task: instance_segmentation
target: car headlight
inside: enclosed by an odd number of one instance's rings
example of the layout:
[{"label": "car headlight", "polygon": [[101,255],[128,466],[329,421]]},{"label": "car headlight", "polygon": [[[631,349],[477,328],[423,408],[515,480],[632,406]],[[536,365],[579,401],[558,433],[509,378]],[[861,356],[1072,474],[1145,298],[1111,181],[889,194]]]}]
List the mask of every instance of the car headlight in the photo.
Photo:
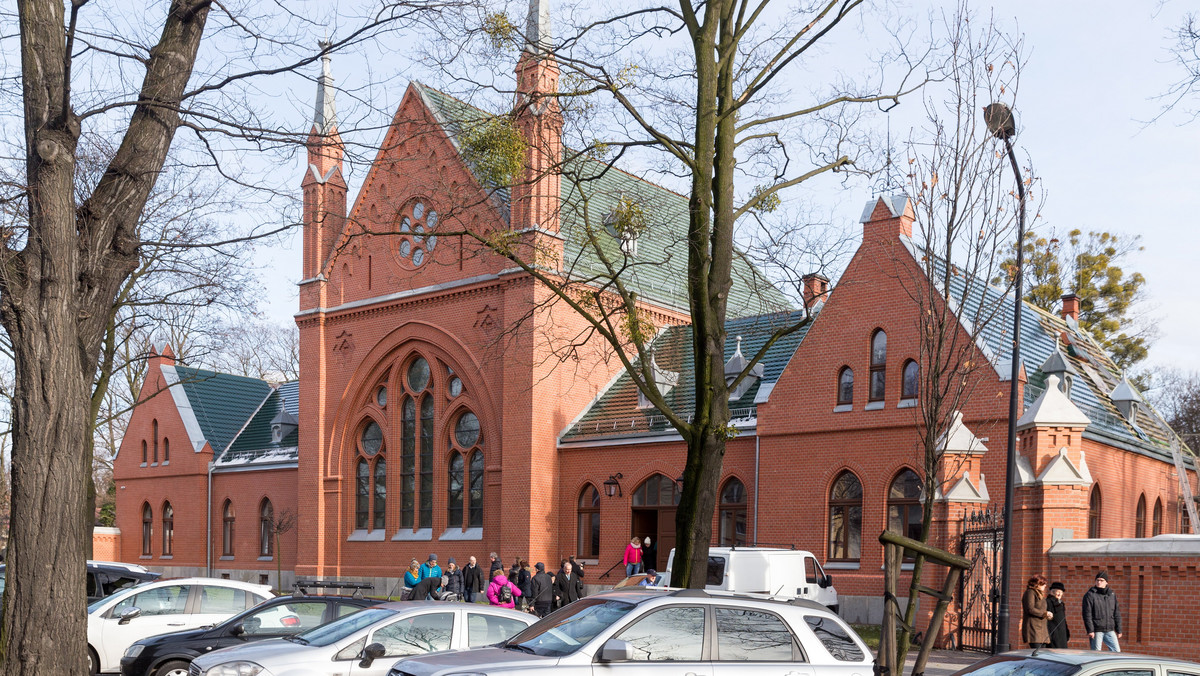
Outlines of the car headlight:
[{"label": "car headlight", "polygon": [[235,661],[217,665],[209,669],[205,672],[204,676],[271,676],[271,674],[262,666],[252,662],[244,661]]},{"label": "car headlight", "polygon": [[144,645],[137,643],[133,643],[126,651],[123,657],[131,659],[135,658],[144,650]]}]

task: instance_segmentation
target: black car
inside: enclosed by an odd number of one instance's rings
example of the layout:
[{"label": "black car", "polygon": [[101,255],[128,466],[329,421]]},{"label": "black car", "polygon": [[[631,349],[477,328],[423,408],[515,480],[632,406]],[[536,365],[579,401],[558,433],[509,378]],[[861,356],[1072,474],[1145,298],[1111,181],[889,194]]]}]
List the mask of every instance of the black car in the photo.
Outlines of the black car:
[{"label": "black car", "polygon": [[[87,576],[87,600],[89,604],[106,597],[122,589],[160,578],[161,573],[152,572],[140,565],[115,562],[88,560],[86,564]],[[6,565],[0,565],[0,593],[4,591]]]},{"label": "black car", "polygon": [[218,649],[260,640],[293,635],[382,602],[381,600],[344,596],[320,596],[294,595],[274,598],[260,604],[215,626],[155,636],[135,642],[126,652],[121,661],[121,673],[125,676],[186,676],[192,660],[196,657]]}]

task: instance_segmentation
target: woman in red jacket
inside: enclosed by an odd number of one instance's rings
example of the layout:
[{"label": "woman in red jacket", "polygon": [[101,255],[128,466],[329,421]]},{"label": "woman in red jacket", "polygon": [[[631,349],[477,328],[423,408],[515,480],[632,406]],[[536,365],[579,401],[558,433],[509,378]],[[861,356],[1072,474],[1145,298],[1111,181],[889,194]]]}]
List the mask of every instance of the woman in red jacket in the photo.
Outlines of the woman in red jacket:
[{"label": "woman in red jacket", "polygon": [[626,567],[627,577],[639,573],[642,556],[642,551],[640,545],[639,540],[636,536],[631,538],[630,543],[626,546],[623,561]]}]

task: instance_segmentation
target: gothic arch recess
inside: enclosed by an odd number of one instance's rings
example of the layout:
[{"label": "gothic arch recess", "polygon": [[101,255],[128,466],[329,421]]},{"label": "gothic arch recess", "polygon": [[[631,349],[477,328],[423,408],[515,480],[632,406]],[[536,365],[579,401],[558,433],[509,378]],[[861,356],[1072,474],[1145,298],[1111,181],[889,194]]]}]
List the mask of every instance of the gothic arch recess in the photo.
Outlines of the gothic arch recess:
[{"label": "gothic arch recess", "polygon": [[[453,401],[439,399],[439,406],[447,415],[441,415],[433,438],[440,439],[451,433],[458,412],[462,407],[470,408],[479,419],[482,436],[489,440],[486,453],[487,467],[498,466],[501,458],[499,416],[491,393],[484,384],[479,363],[466,345],[456,338],[425,322],[407,322],[380,340],[364,357],[340,398],[332,427],[324,478],[353,477],[353,463],[356,458],[358,435],[370,410],[376,420],[387,419],[394,431],[399,424],[400,380],[413,357],[419,354],[429,361],[432,370],[438,371],[441,386],[438,396],[444,395],[446,379],[442,366],[450,367],[463,384],[463,393]],[[387,384],[389,395],[387,411],[380,411],[374,395],[381,384]],[[343,482],[342,491],[353,491],[352,483]]]}]

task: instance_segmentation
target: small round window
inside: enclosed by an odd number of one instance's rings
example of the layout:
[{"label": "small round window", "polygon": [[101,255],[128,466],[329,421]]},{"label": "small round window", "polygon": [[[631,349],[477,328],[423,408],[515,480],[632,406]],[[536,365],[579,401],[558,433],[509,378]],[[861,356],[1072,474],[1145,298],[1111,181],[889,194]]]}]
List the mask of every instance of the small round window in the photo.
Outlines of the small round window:
[{"label": "small round window", "polygon": [[437,239],[434,233],[439,217],[436,211],[429,209],[421,202],[416,202],[402,211],[394,250],[402,265],[410,269],[419,267],[428,260],[437,243]]},{"label": "small round window", "polygon": [[423,357],[419,357],[409,366],[407,374],[408,387],[414,392],[420,392],[424,390],[429,383],[430,377],[430,370],[428,362]]},{"label": "small round window", "polygon": [[388,395],[386,387],[381,386],[376,393],[376,400],[377,404],[381,407],[386,407],[387,403],[387,395]]},{"label": "small round window", "polygon": [[459,418],[455,426],[455,439],[460,448],[469,449],[478,442],[480,434],[480,427],[478,419],[473,413],[468,411],[462,414]]},{"label": "small round window", "polygon": [[383,441],[383,435],[382,430],[376,422],[371,421],[363,431],[361,439],[361,445],[363,453],[368,456],[373,456],[379,452],[382,447]]},{"label": "small round window", "polygon": [[462,381],[457,377],[452,377],[448,385],[448,390],[451,397],[457,397],[462,393],[463,389]]}]

